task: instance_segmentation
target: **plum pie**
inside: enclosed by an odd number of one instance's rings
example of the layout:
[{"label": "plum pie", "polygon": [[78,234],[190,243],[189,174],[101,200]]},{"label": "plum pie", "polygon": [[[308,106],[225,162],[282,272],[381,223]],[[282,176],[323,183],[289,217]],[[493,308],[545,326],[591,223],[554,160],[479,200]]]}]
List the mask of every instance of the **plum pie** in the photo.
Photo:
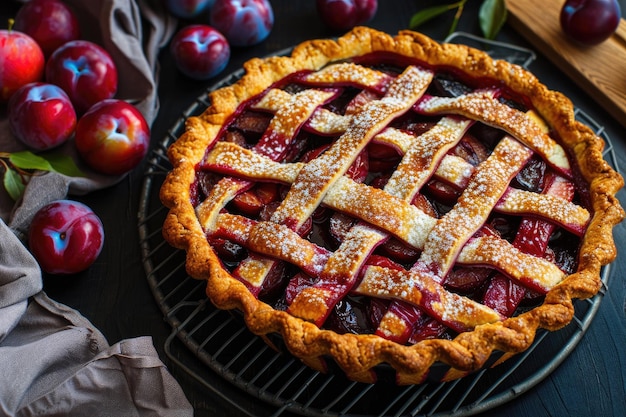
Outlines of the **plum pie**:
[{"label": "plum pie", "polygon": [[337,366],[352,380],[374,382],[379,368],[389,370],[399,385],[424,382],[435,364],[444,364],[448,370],[437,378],[453,378],[485,366],[496,351],[507,357],[530,347],[538,329],[558,330],[573,320],[573,299],[591,297],[601,288],[600,269],[617,256],[611,232],[624,216],[616,195],[624,180],[602,157],[604,142],[588,127],[575,120],[573,106],[565,96],[546,87],[524,69],[463,45],[440,44],[417,32],[403,31],[394,36],[359,26],[337,40],[311,40],[296,46],[290,55],[249,60],[244,66],[245,73],[236,83],[210,92],[207,110],[186,120],[184,133],[169,147],[168,156],[173,166],[161,189],[160,198],[169,210],[163,229],[165,238],[172,246],[186,250],[186,269],[193,278],[207,281],[206,294],[219,309],[238,309],[248,329],[272,342],[276,335],[293,355],[318,371]]}]

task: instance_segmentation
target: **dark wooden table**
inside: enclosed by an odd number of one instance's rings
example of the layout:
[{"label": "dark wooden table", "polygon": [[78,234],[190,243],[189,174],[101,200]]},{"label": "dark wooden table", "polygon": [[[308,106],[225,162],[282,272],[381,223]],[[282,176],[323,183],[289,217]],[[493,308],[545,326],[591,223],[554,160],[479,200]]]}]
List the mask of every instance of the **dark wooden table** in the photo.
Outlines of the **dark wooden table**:
[{"label": "dark wooden table", "polygon": [[[165,320],[148,284],[141,255],[138,231],[138,216],[141,190],[146,166],[140,166],[116,186],[79,198],[94,209],[102,219],[107,233],[103,253],[91,269],[70,279],[45,277],[45,289],[51,297],[78,310],[95,324],[112,343],[130,337],[150,335],[163,360],[179,382],[199,416],[244,415],[227,401],[210,391],[170,360],[162,348],[173,329]],[[622,254],[612,266],[608,288],[592,324],[575,349],[548,377],[528,391],[482,414],[507,417],[538,416],[617,416],[626,414],[626,280],[626,259]],[[268,39],[255,47],[234,49],[230,62],[223,75],[239,69],[244,61],[252,57],[268,55],[308,39],[338,35],[323,26],[316,13],[313,1],[271,0],[275,13],[275,25]],[[152,128],[153,145],[160,142],[185,109],[208,87],[216,81],[199,82],[186,79],[176,71],[166,49],[161,54],[160,113]],[[544,57],[539,55],[530,68],[547,86],[567,93],[579,107],[602,125],[611,139],[620,165],[626,167],[626,134],[623,128],[568,79]],[[379,1],[379,10],[369,26],[391,33],[407,28],[411,15],[432,2],[412,0]],[[251,410],[261,401],[239,391],[215,376],[211,382],[228,395],[232,395],[241,408]],[[479,35],[477,8],[479,1],[469,1],[458,29]],[[424,32],[437,39],[444,39],[452,16],[448,14],[422,27]],[[497,39],[532,49],[520,35],[506,25]],[[626,247],[626,232],[622,223],[615,231],[618,247]],[[176,355],[193,359],[194,355],[183,347]],[[621,0],[622,10],[626,10],[625,0]],[[624,66],[626,62],[605,64]],[[626,204],[623,191],[618,196]],[[9,14],[13,11],[5,9],[2,15]]]}]

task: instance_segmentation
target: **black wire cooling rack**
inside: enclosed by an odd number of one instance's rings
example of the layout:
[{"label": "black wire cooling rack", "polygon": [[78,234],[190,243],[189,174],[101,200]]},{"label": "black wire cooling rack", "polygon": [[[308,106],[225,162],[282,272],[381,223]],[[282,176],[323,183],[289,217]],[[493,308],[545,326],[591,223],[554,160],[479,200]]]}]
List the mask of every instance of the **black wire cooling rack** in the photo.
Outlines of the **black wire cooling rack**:
[{"label": "black wire cooling rack", "polygon": [[[164,346],[168,358],[201,385],[222,398],[243,415],[256,416],[469,416],[494,408],[515,398],[540,382],[562,363],[574,349],[591,323],[606,291],[610,274],[610,265],[602,269],[603,284],[597,295],[590,299],[575,301],[575,320],[558,332],[539,331],[533,345],[526,351],[506,361],[504,365],[482,370],[453,381],[406,386],[397,386],[387,383],[365,384],[347,380],[341,373],[319,373],[307,367],[290,355],[273,350],[259,337],[249,332],[241,320],[234,314],[214,308],[205,295],[205,282],[193,279],[185,272],[185,253],[172,247],[163,240],[161,228],[167,212],[158,199],[160,186],[171,168],[165,151],[183,132],[185,118],[199,114],[209,106],[206,91],[184,111],[163,140],[151,153],[144,178],[138,216],[142,256],[147,279],[156,300],[172,330]],[[526,67],[535,59],[533,51],[506,44],[490,41],[462,33],[455,33],[445,41],[468,44],[485,50],[495,57],[505,59]],[[606,143],[604,156],[617,171],[617,161],[612,144],[603,127],[580,110],[576,110],[577,118],[592,128]],[[236,82],[244,73],[239,69],[210,88],[216,89]]]}]

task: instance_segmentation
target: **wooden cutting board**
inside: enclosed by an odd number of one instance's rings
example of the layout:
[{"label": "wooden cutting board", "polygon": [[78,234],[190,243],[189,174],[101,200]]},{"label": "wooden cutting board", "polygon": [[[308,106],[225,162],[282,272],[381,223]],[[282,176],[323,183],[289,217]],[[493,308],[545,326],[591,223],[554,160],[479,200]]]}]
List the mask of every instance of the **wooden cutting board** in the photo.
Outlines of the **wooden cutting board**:
[{"label": "wooden cutting board", "polygon": [[616,32],[609,39],[598,45],[590,47],[582,46],[567,39],[560,26],[559,17],[564,0],[506,0],[509,15],[508,23],[531,43],[535,49],[549,59],[574,81],[624,126],[626,126],[626,21],[622,19]]}]

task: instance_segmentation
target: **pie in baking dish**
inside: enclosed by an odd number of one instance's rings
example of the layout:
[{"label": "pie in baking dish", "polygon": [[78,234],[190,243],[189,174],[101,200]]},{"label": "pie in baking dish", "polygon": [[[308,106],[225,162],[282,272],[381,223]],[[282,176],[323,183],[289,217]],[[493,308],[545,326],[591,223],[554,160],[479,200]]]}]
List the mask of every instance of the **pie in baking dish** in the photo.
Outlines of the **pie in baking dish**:
[{"label": "pie in baking dish", "polygon": [[233,85],[210,92],[210,105],[202,114],[187,118],[184,133],[167,151],[173,167],[161,189],[161,200],[170,209],[163,228],[166,241],[186,251],[186,269],[194,278],[207,280],[207,295],[219,309],[239,309],[250,331],[260,335],[278,334],[290,352],[310,366],[322,370],[334,361],[353,380],[373,382],[378,368],[390,366],[398,384],[421,383],[436,363],[447,364],[448,372],[437,377],[450,378],[484,367],[495,350],[509,355],[529,348],[539,327],[555,331],[572,321],[573,299],[593,296],[600,288],[600,269],[617,256],[611,230],[624,216],[616,195],[624,180],[602,159],[603,141],[575,118],[571,102],[559,92],[551,91],[526,70],[466,46],[438,43],[418,33],[403,30],[396,37],[360,26],[339,39],[307,41],[294,48],[290,56],[253,59],[245,64],[245,75]]}]

